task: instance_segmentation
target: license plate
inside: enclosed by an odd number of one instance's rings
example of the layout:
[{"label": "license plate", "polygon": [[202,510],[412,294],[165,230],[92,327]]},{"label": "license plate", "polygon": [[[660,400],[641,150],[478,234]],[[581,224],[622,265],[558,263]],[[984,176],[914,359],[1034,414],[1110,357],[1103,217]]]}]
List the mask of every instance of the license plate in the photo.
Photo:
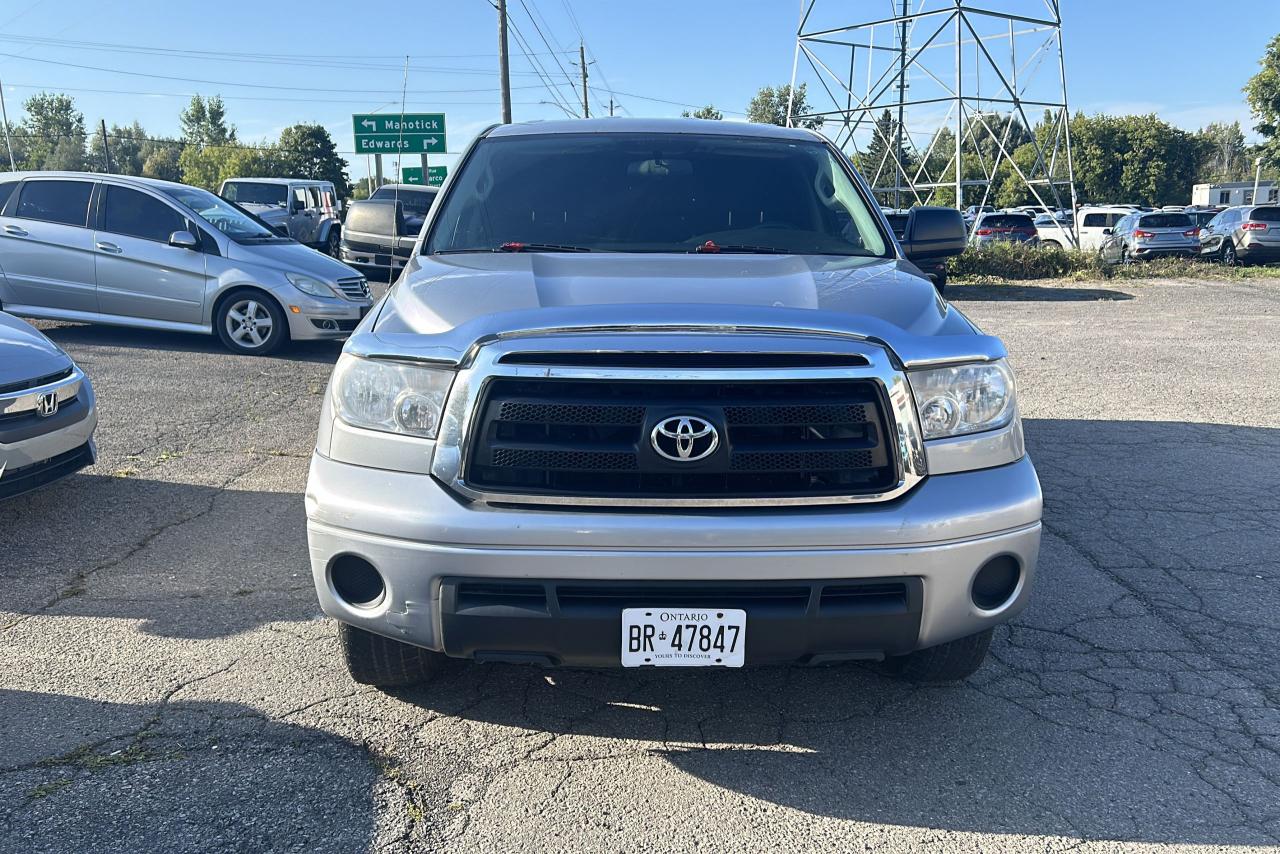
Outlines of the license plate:
[{"label": "license plate", "polygon": [[627,608],[622,611],[622,666],[742,667],[744,663],[746,612],[740,609],[692,609],[656,608]]}]

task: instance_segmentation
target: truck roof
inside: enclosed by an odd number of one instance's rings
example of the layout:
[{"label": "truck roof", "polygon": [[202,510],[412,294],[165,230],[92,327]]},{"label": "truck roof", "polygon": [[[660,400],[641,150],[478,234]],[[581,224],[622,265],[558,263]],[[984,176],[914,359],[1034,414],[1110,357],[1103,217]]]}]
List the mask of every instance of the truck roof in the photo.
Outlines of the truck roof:
[{"label": "truck roof", "polygon": [[737,121],[721,121],[686,118],[629,118],[607,117],[603,118],[534,121],[492,126],[484,135],[490,137],[528,136],[535,135],[591,133],[636,133],[707,134],[793,140],[813,140],[822,138],[815,131],[799,128],[789,128],[768,124]]}]

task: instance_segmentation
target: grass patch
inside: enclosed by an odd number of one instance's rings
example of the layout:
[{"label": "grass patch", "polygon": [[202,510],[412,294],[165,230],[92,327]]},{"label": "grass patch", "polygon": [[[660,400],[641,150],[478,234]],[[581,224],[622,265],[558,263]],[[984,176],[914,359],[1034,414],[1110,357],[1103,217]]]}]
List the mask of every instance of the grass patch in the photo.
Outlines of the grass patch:
[{"label": "grass patch", "polygon": [[174,752],[164,753],[145,749],[139,745],[135,744],[124,748],[107,753],[99,753],[88,747],[79,748],[61,756],[44,760],[38,763],[39,767],[71,767],[89,770],[97,770],[117,766],[131,765],[142,762],[179,758],[181,754]]},{"label": "grass patch", "polygon": [[1213,281],[1233,281],[1255,279],[1280,279],[1280,265],[1233,267],[1195,259],[1166,257],[1120,265],[1106,264],[1093,252],[1008,242],[999,242],[969,249],[948,261],[948,278],[958,283],[997,284],[1012,281],[1063,280],[1089,281],[1170,278]]},{"label": "grass patch", "polygon": [[55,780],[38,785],[31,791],[30,796],[33,799],[41,799],[49,796],[70,785],[72,781],[64,778]]}]

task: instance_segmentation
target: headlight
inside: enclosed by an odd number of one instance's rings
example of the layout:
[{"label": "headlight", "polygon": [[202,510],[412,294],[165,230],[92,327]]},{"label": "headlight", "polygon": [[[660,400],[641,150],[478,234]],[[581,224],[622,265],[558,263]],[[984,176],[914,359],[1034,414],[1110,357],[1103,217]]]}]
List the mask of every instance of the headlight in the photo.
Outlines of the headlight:
[{"label": "headlight", "polygon": [[344,354],[336,366],[332,385],[334,406],[338,415],[345,423],[357,427],[434,439],[440,423],[445,400],[454,376],[452,371],[405,363],[374,360]]},{"label": "headlight", "polygon": [[307,294],[318,297],[333,297],[337,296],[336,292],[328,285],[319,280],[305,275],[294,273],[285,273],[286,278],[299,290]]},{"label": "headlight", "polygon": [[1015,392],[1013,375],[1004,361],[927,369],[908,372],[925,440],[992,430],[1009,424],[1015,412]]}]

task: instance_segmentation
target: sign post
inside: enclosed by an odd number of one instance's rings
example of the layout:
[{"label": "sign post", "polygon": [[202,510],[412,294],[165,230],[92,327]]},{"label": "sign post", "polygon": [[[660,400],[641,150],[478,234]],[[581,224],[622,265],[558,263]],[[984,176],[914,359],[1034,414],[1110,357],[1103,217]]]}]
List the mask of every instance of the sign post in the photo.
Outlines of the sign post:
[{"label": "sign post", "polygon": [[353,129],[356,152],[374,154],[419,154],[424,155],[434,152],[443,153],[447,150],[445,114],[394,114],[353,114]]}]

